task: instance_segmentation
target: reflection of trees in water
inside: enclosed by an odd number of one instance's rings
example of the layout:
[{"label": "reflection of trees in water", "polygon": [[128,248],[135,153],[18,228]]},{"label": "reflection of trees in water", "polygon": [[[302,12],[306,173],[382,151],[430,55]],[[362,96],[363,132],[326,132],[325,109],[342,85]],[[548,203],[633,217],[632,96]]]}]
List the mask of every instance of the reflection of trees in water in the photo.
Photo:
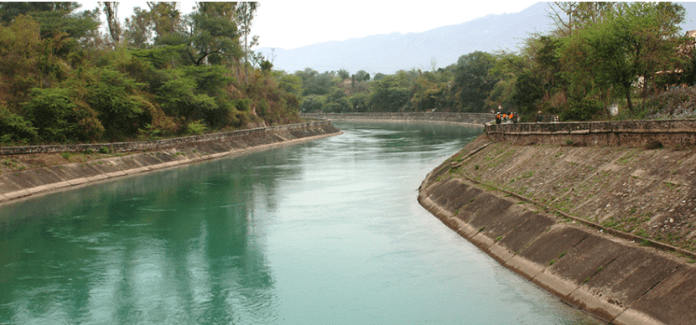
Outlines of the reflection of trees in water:
[{"label": "reflection of trees in water", "polygon": [[274,314],[273,279],[263,252],[263,226],[270,220],[256,220],[270,217],[277,204],[277,188],[280,181],[301,172],[301,167],[292,165],[286,158],[287,151],[280,149],[231,159],[226,159],[174,169],[51,195],[6,206],[0,212],[0,269],[0,322],[10,321],[13,314],[21,313],[30,318],[48,317],[49,309],[43,315],[39,306],[51,306],[47,299],[69,319],[76,320],[98,316],[90,315],[95,307],[103,309],[104,317],[115,317],[121,324],[146,320],[158,314],[179,321],[222,323],[253,319],[260,321]]},{"label": "reflection of trees in water", "polygon": [[336,127],[343,130],[357,130],[357,135],[361,137],[360,141],[349,143],[350,148],[356,152],[368,150],[374,150],[376,154],[403,153],[411,153],[416,151],[420,154],[429,151],[428,147],[434,147],[440,144],[458,139],[464,144],[469,142],[483,131],[481,127],[427,123],[420,124],[416,123],[366,123],[334,122]]}]

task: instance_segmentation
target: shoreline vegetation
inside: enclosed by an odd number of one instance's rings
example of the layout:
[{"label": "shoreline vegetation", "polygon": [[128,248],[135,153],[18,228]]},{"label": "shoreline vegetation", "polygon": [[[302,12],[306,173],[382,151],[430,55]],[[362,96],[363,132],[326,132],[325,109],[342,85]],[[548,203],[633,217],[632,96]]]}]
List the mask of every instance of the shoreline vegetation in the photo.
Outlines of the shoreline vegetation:
[{"label": "shoreline vegetation", "polygon": [[[122,24],[117,14],[118,2],[101,2],[98,8],[81,11],[77,3],[51,3],[7,2],[0,5],[0,145],[91,143],[159,139],[301,122],[300,113],[403,112],[449,112],[490,113],[497,110],[518,112],[524,121],[533,121],[539,111],[546,115],[559,115],[563,121],[690,118],[696,117],[692,102],[696,94],[690,86],[696,84],[696,63],[694,35],[685,36],[679,26],[688,13],[677,3],[625,3],[567,2],[549,4],[549,19],[556,28],[547,34],[531,34],[518,51],[475,52],[462,55],[456,63],[440,69],[434,61],[429,72],[421,69],[401,70],[391,75],[344,70],[319,72],[309,68],[292,73],[273,69],[273,57],[267,58],[252,50],[259,38],[250,32],[259,4],[255,2],[235,3],[199,3],[192,13],[183,15],[174,2],[147,2]],[[101,33],[99,25],[108,26],[108,33]],[[101,13],[106,13],[106,22],[98,21]]]}]

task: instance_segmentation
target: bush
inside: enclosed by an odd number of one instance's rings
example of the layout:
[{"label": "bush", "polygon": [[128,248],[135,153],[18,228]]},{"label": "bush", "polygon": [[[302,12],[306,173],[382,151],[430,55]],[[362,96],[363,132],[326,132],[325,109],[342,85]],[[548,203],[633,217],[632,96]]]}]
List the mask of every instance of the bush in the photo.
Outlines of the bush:
[{"label": "bush", "polygon": [[585,98],[579,100],[575,99],[571,99],[568,103],[565,109],[561,110],[560,119],[563,121],[585,121],[590,120],[599,115],[603,112],[603,104],[600,102],[593,99]]},{"label": "bush", "polygon": [[108,154],[112,151],[107,147],[104,146],[99,149],[99,153],[106,154]]},{"label": "bush", "polygon": [[34,88],[31,94],[31,100],[23,104],[24,108],[28,111],[32,123],[37,129],[39,137],[45,141],[63,142],[76,139],[79,132],[78,120],[75,111],[76,106],[71,99],[71,92],[69,89],[57,88],[52,88],[44,89]]},{"label": "bush", "polygon": [[195,121],[188,124],[186,130],[188,134],[194,135],[198,135],[203,134],[206,130],[207,128],[203,120],[197,120],[199,121]]},{"label": "bush", "polygon": [[38,136],[37,129],[33,127],[31,122],[25,120],[20,116],[12,113],[7,109],[3,107],[0,107],[0,143],[25,142],[34,139]]}]

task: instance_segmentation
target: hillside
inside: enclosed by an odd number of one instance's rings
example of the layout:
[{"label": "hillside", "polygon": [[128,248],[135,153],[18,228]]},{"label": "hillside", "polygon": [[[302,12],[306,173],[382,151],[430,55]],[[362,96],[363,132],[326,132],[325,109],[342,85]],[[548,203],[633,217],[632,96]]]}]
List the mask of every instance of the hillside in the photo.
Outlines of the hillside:
[{"label": "hillside", "polygon": [[[515,50],[532,33],[550,31],[553,27],[547,13],[549,9],[548,3],[540,2],[518,13],[487,16],[456,25],[446,26],[420,33],[374,35],[355,39],[322,43],[289,50],[276,48],[274,53],[275,57],[273,64],[276,69],[291,72],[310,67],[318,71],[334,71],[345,69],[353,73],[363,69],[373,75],[378,72],[390,74],[402,69],[406,70],[414,68],[430,71],[432,59],[436,62],[438,68],[445,67],[456,62],[460,56],[476,51],[490,52],[506,49]],[[681,26],[683,30],[691,30],[696,28],[692,15],[687,14],[687,22]],[[696,12],[696,3],[681,3],[688,13]],[[263,47],[257,50],[268,58],[272,57],[271,48]]]}]

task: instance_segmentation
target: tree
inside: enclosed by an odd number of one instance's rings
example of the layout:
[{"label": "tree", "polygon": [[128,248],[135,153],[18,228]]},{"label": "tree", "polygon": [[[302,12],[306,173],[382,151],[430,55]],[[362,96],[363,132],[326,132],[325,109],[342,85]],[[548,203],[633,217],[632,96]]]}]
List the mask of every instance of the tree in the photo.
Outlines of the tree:
[{"label": "tree", "polygon": [[122,33],[121,25],[117,15],[119,2],[102,2],[101,4],[105,12],[110,35],[114,43],[120,43],[120,37]]},{"label": "tree", "polygon": [[98,28],[99,24],[98,17],[98,9],[92,10],[87,10],[80,13],[73,13],[82,6],[75,2],[2,2],[0,5],[0,20],[5,23],[9,23],[16,17],[20,15],[27,15],[40,24],[40,34],[42,38],[51,38],[61,33],[65,33],[70,37],[79,40]]},{"label": "tree", "polygon": [[495,60],[491,54],[483,52],[478,51],[462,56],[458,60],[454,80],[454,88],[455,92],[459,93],[460,106],[464,111],[481,112],[484,106],[484,102],[488,95],[495,85],[495,80],[490,80],[488,72],[493,66]]},{"label": "tree", "polygon": [[249,82],[247,78],[248,72],[249,58],[253,55],[250,48],[258,44],[258,36],[253,36],[250,43],[249,38],[251,31],[251,27],[253,19],[260,4],[257,2],[241,2],[237,5],[236,14],[236,20],[239,28],[240,34],[243,37],[244,41],[242,50],[244,54],[245,76],[245,83]]},{"label": "tree", "polygon": [[[620,5],[615,16],[597,23],[591,23],[571,37],[566,38],[561,50],[567,59],[579,67],[586,68],[591,71],[589,78],[593,82],[590,88],[595,87],[604,95],[612,88],[625,98],[629,110],[633,111],[632,93],[634,85],[641,76],[643,80],[643,97],[654,83],[654,76],[657,71],[672,70],[677,63],[675,52],[679,42],[680,24],[684,19],[685,12],[682,6],[669,3],[632,3]],[[587,75],[579,77],[578,73],[585,69],[576,69],[567,72],[573,76],[574,84],[588,79]]]},{"label": "tree", "polygon": [[238,58],[241,53],[239,47],[238,35],[237,27],[233,21],[235,13],[234,3],[212,2],[198,2],[197,11],[191,14],[190,40],[189,45],[190,49],[187,53],[192,63],[199,65],[210,62],[219,64],[232,61],[234,58]]}]

